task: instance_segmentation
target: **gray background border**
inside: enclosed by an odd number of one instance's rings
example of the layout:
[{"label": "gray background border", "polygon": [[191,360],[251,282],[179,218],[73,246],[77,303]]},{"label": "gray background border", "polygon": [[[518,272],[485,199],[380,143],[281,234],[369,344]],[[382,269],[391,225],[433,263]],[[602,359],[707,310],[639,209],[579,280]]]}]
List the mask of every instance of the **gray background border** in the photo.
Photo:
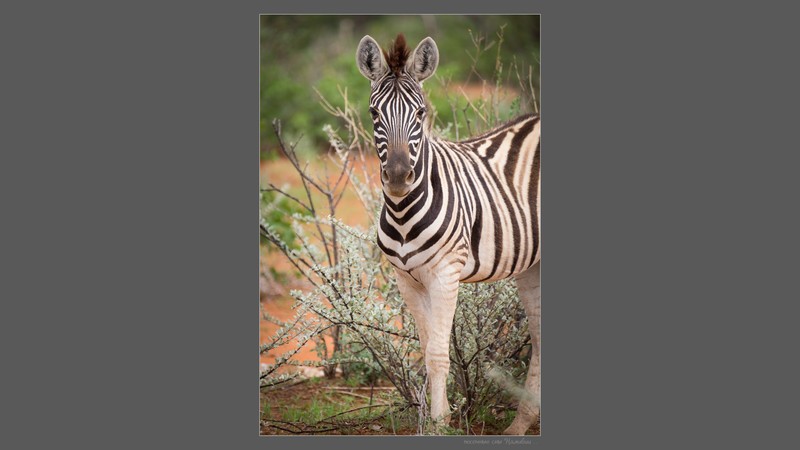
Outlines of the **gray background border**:
[{"label": "gray background border", "polygon": [[[4,440],[36,446],[76,443],[89,447],[249,448],[330,443],[354,447],[399,446],[401,438],[258,438],[255,400],[257,328],[252,325],[257,295],[256,201],[258,140],[258,12],[377,13],[379,6],[345,1],[315,5],[294,1],[290,5],[209,5],[196,2],[139,4],[120,9],[104,3],[4,4],[0,20],[3,55],[3,128],[0,177],[4,207],[2,309]],[[542,108],[548,262],[543,268],[543,435],[531,445],[548,448],[699,446],[761,448],[797,440],[779,433],[796,424],[795,398],[796,310],[796,209],[797,29],[793,13],[770,6],[700,6],[694,3],[576,2],[527,3],[459,2],[458,12],[483,13],[531,12],[542,14]],[[457,12],[453,6],[408,0],[392,6],[392,12]],[[463,447],[463,437],[446,439],[416,438],[447,447]]]}]

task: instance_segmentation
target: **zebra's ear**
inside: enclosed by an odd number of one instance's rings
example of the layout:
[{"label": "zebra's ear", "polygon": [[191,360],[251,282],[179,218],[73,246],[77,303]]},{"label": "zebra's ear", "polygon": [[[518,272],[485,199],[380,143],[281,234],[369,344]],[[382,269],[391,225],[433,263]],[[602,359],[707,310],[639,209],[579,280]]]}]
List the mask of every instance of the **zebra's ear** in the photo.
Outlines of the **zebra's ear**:
[{"label": "zebra's ear", "polygon": [[413,54],[407,63],[407,70],[420,82],[430,77],[435,71],[438,65],[439,57],[438,47],[431,37],[425,37],[415,49]]},{"label": "zebra's ear", "polygon": [[372,81],[376,81],[386,73],[388,66],[384,57],[381,49],[377,42],[369,35],[365,35],[361,40],[358,46],[356,54],[356,59],[359,70],[364,76]]}]

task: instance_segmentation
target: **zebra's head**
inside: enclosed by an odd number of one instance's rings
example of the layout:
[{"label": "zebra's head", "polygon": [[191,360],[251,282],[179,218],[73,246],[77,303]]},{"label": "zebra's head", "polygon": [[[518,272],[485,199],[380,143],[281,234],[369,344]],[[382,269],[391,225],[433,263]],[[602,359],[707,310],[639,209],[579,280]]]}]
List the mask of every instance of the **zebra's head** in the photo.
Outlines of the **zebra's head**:
[{"label": "zebra's head", "polygon": [[409,193],[418,174],[414,169],[420,154],[427,115],[426,103],[422,89],[422,82],[433,74],[438,64],[438,49],[433,39],[427,37],[411,52],[406,45],[404,36],[400,33],[394,42],[389,53],[383,51],[375,40],[367,35],[360,41],[356,55],[357,64],[361,73],[371,81],[370,110],[373,120],[375,144],[381,161],[381,176],[384,192],[392,197],[403,197]]}]

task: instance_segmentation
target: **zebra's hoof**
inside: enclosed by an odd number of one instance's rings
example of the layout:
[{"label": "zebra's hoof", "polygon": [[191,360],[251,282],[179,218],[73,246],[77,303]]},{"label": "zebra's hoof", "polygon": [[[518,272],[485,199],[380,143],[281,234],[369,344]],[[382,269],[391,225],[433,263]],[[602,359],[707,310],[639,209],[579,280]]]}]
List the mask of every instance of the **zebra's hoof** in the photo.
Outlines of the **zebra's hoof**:
[{"label": "zebra's hoof", "polygon": [[445,435],[452,434],[452,429],[450,425],[450,415],[437,420],[433,420],[432,427],[433,434],[438,435]]},{"label": "zebra's hoof", "polygon": [[514,419],[511,425],[502,432],[503,435],[525,435],[528,430],[538,421],[538,415],[529,420],[519,415]]}]

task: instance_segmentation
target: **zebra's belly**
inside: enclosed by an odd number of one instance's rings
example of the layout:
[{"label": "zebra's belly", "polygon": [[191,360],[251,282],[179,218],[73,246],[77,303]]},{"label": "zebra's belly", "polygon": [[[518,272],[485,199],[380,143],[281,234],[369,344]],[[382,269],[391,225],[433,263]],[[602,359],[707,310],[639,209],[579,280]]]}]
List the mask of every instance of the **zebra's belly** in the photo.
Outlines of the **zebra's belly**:
[{"label": "zebra's belly", "polygon": [[[459,278],[461,282],[486,282],[504,279],[526,270],[530,265],[523,258],[518,249],[514,248],[505,249],[497,254],[486,251],[478,253],[480,260],[476,260],[471,253],[466,251],[465,246],[461,247],[457,244],[448,249],[438,248],[429,248],[424,251],[419,252],[419,248],[412,245],[400,245],[392,247],[389,253],[383,252],[393,266],[410,274],[417,280],[422,276],[436,272],[454,264],[463,264]],[[460,251],[453,248],[460,247]]]},{"label": "zebra's belly", "polygon": [[505,264],[501,261],[496,261],[493,255],[486,255],[477,261],[470,254],[464,267],[461,272],[461,282],[489,282],[504,279],[522,271],[527,268],[522,266],[512,269],[511,264]]},{"label": "zebra's belly", "polygon": [[534,242],[531,233],[522,233],[515,236],[516,240],[507,238],[502,240],[489,239],[485,236],[471,241],[471,245],[467,254],[466,262],[461,272],[461,282],[485,282],[501,280],[520,273],[526,270],[538,261],[538,239]]}]

